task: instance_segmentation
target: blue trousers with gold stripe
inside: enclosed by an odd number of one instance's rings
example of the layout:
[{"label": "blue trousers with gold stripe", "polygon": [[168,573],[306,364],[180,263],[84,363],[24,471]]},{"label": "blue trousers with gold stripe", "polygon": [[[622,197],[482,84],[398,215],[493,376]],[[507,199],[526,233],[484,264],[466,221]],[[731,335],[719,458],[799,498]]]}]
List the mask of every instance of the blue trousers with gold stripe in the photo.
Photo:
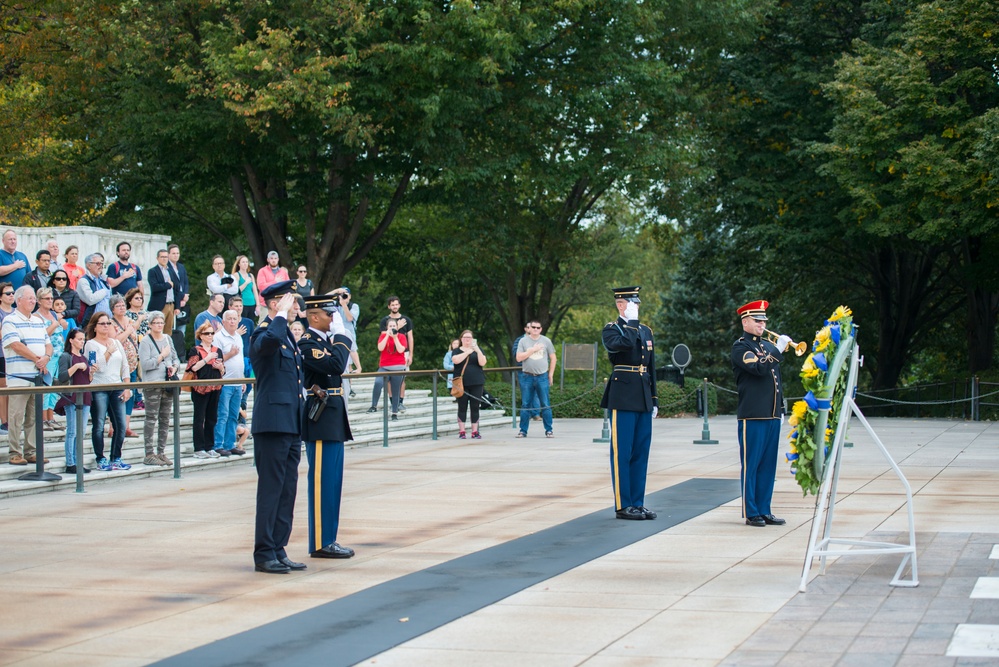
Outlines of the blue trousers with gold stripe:
[{"label": "blue trousers with gold stripe", "polygon": [[646,480],[652,433],[652,413],[617,410],[611,410],[611,436],[610,459],[612,483],[617,511],[626,507],[643,507],[644,503]]},{"label": "blue trousers with gold stripe", "polygon": [[772,514],[771,503],[774,488],[781,421],[780,419],[738,419],[740,452],[740,460],[742,465],[741,478],[744,517],[754,517]]},{"label": "blue trousers with gold stripe", "polygon": [[309,547],[310,553],[336,542],[338,530],[342,488],[344,457],[344,443],[335,441],[315,441],[306,443],[306,453],[309,464],[308,485]]}]

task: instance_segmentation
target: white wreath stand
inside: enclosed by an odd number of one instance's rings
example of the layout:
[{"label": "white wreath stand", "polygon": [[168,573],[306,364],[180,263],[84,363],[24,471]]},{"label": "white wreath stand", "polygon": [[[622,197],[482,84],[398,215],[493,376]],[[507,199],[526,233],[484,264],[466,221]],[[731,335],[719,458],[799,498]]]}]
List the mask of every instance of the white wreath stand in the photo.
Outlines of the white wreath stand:
[{"label": "white wreath stand", "polygon": [[[820,558],[820,575],[825,573],[827,556],[838,556],[904,554],[890,585],[901,587],[918,587],[915,532],[911,486],[855,402],[856,384],[861,358],[854,336],[855,330],[849,337],[844,337],[830,373],[829,387],[835,387],[837,377],[845,361],[849,361],[849,375],[843,402],[839,408],[839,418],[828,463],[823,467],[824,448],[818,448],[814,461],[818,470],[823,471],[821,487],[812,521],[809,543],[804,562],[799,591],[805,592],[809,573],[813,559]],[[842,463],[842,452],[850,416],[856,416],[879,448],[905,489],[909,531],[908,544],[832,538],[832,527],[839,475]],[[816,432],[816,441],[823,442],[829,409],[821,410]],[[902,574],[911,559],[911,575],[909,579],[902,579]],[[831,549],[831,545],[847,545],[851,549]],[[820,527],[823,534],[819,538]]]}]

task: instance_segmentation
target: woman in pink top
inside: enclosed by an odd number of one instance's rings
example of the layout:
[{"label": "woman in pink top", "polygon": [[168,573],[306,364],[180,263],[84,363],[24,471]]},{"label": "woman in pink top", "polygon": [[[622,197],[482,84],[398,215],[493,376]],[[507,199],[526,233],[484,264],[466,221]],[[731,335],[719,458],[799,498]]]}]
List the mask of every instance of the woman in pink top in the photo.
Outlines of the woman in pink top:
[{"label": "woman in pink top", "polygon": [[66,272],[69,278],[69,288],[75,291],[78,279],[83,276],[85,272],[83,268],[77,265],[79,254],[78,248],[74,245],[70,245],[66,250],[64,255],[65,261],[61,268]]},{"label": "woman in pink top", "polygon": [[286,269],[278,266],[279,256],[277,252],[272,250],[267,254],[267,265],[263,267],[258,271],[256,279],[258,292],[261,293],[269,286],[277,282],[286,281],[290,279]]}]

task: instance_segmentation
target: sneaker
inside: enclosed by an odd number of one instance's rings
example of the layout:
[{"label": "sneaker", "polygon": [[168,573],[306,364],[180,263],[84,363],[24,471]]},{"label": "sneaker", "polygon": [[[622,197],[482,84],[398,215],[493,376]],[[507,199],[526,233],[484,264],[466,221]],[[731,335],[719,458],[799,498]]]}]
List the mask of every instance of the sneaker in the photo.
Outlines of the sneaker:
[{"label": "sneaker", "polygon": [[404,404],[403,404],[401,400],[398,407],[400,412],[406,412],[406,408]]},{"label": "sneaker", "polygon": [[0,425],[0,435],[5,436],[7,436],[9,432],[8,431],[8,425],[5,423],[1,424]]},{"label": "sneaker", "polygon": [[214,452],[220,457],[227,457],[231,456],[231,452],[227,450],[223,449],[216,449],[212,451]]},{"label": "sneaker", "polygon": [[367,411],[367,413],[374,413],[378,411],[378,408],[375,406],[371,406]]},{"label": "sneaker", "polygon": [[64,425],[55,420],[51,420],[50,423],[54,431],[55,430],[65,430],[66,428]]},{"label": "sneaker", "polygon": [[528,437],[527,436],[527,433],[523,432],[524,431],[519,431],[517,435],[515,437],[519,439]]},{"label": "sneaker", "polygon": [[76,475],[77,469],[75,465],[67,465],[65,468],[65,473],[68,474],[72,474]]},{"label": "sneaker", "polygon": [[356,398],[356,393],[354,390],[350,390],[349,395],[350,398]]},{"label": "sneaker", "polygon": [[209,458],[216,459],[221,458],[221,455],[216,450],[212,449],[205,452],[207,457]]},{"label": "sneaker", "polygon": [[164,463],[156,456],[151,454],[144,457],[143,462],[144,465],[153,466],[160,466]]},{"label": "sneaker", "polygon": [[553,438],[554,436],[553,432],[551,431],[549,431],[545,433],[547,439],[548,438]]},{"label": "sneaker", "polygon": [[466,439],[466,432],[464,431],[460,431],[458,436],[460,440],[461,439]]},{"label": "sneaker", "polygon": [[241,448],[237,447],[230,451],[231,455],[240,456],[244,456],[247,452]]},{"label": "sneaker", "polygon": [[207,459],[211,458],[207,452],[199,450],[194,452],[193,457],[197,459]]},{"label": "sneaker", "polygon": [[123,462],[121,458],[116,458],[113,462],[111,466],[112,470],[127,470],[131,469],[132,465]]},{"label": "sneaker", "polygon": [[112,470],[112,466],[110,462],[106,457],[103,457],[98,460],[97,465],[98,469],[104,471],[108,471]]},{"label": "sneaker", "polygon": [[145,407],[144,400],[140,399],[133,405],[134,409],[137,409],[144,410],[146,406]]},{"label": "sneaker", "polygon": [[472,433],[471,438],[474,439],[481,440],[482,438],[478,431],[476,431]]},{"label": "sneaker", "polygon": [[398,421],[398,414],[396,413],[392,413],[391,418],[392,421]]},{"label": "sneaker", "polygon": [[156,457],[161,461],[161,465],[168,466],[172,466],[173,464],[172,460],[164,454],[156,454]]},{"label": "sneaker", "polygon": [[43,420],[43,430],[46,431],[51,431],[54,429],[53,428],[50,421],[49,420],[45,420],[44,422]]}]

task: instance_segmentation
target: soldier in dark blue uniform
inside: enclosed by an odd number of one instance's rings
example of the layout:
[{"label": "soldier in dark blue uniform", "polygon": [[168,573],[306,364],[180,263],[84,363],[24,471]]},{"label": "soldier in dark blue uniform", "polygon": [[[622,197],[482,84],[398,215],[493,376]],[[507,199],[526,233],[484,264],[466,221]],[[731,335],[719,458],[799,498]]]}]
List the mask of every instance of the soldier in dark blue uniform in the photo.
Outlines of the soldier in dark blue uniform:
[{"label": "soldier in dark blue uniform", "polygon": [[784,412],[781,377],[779,364],[791,339],[781,335],[775,344],[763,337],[767,319],[766,314],[768,302],[761,300],[748,303],[737,309],[745,334],[734,343],[731,355],[738,391],[738,435],[740,450],[742,495],[743,499],[742,510],[748,526],[785,525],[785,520],[775,517],[770,510],[775,479],[780,429]]},{"label": "soldier in dark blue uniform", "polygon": [[617,518],[631,520],[656,519],[658,514],[644,506],[647,471],[652,432],[652,420],[658,413],[654,364],[654,345],[652,330],[638,321],[639,286],[613,289],[619,315],[618,319],[605,325],[601,337],[614,369],[606,385],[601,407],[611,410],[611,434],[610,463]]},{"label": "soldier in dark blue uniform", "polygon": [[307,568],[304,564],[289,560],[285,549],[291,534],[301,452],[302,423],[305,403],[301,353],[288,328],[288,315],[294,304],[293,281],[284,281],[271,285],[261,293],[269,313],[251,336],[249,353],[256,377],[256,394],[251,431],[254,437],[254,455],[258,479],[256,505],[254,559],[256,571],[278,574]]},{"label": "soldier in dark blue uniform", "polygon": [[308,392],[303,433],[309,465],[308,491],[309,523],[309,551],[312,558],[351,558],[355,551],[337,543],[344,463],[344,442],[352,439],[342,387],[342,375],[349,361],[352,340],[347,334],[338,308],[340,299],[329,295],[305,296],[308,329],[299,340]]}]

